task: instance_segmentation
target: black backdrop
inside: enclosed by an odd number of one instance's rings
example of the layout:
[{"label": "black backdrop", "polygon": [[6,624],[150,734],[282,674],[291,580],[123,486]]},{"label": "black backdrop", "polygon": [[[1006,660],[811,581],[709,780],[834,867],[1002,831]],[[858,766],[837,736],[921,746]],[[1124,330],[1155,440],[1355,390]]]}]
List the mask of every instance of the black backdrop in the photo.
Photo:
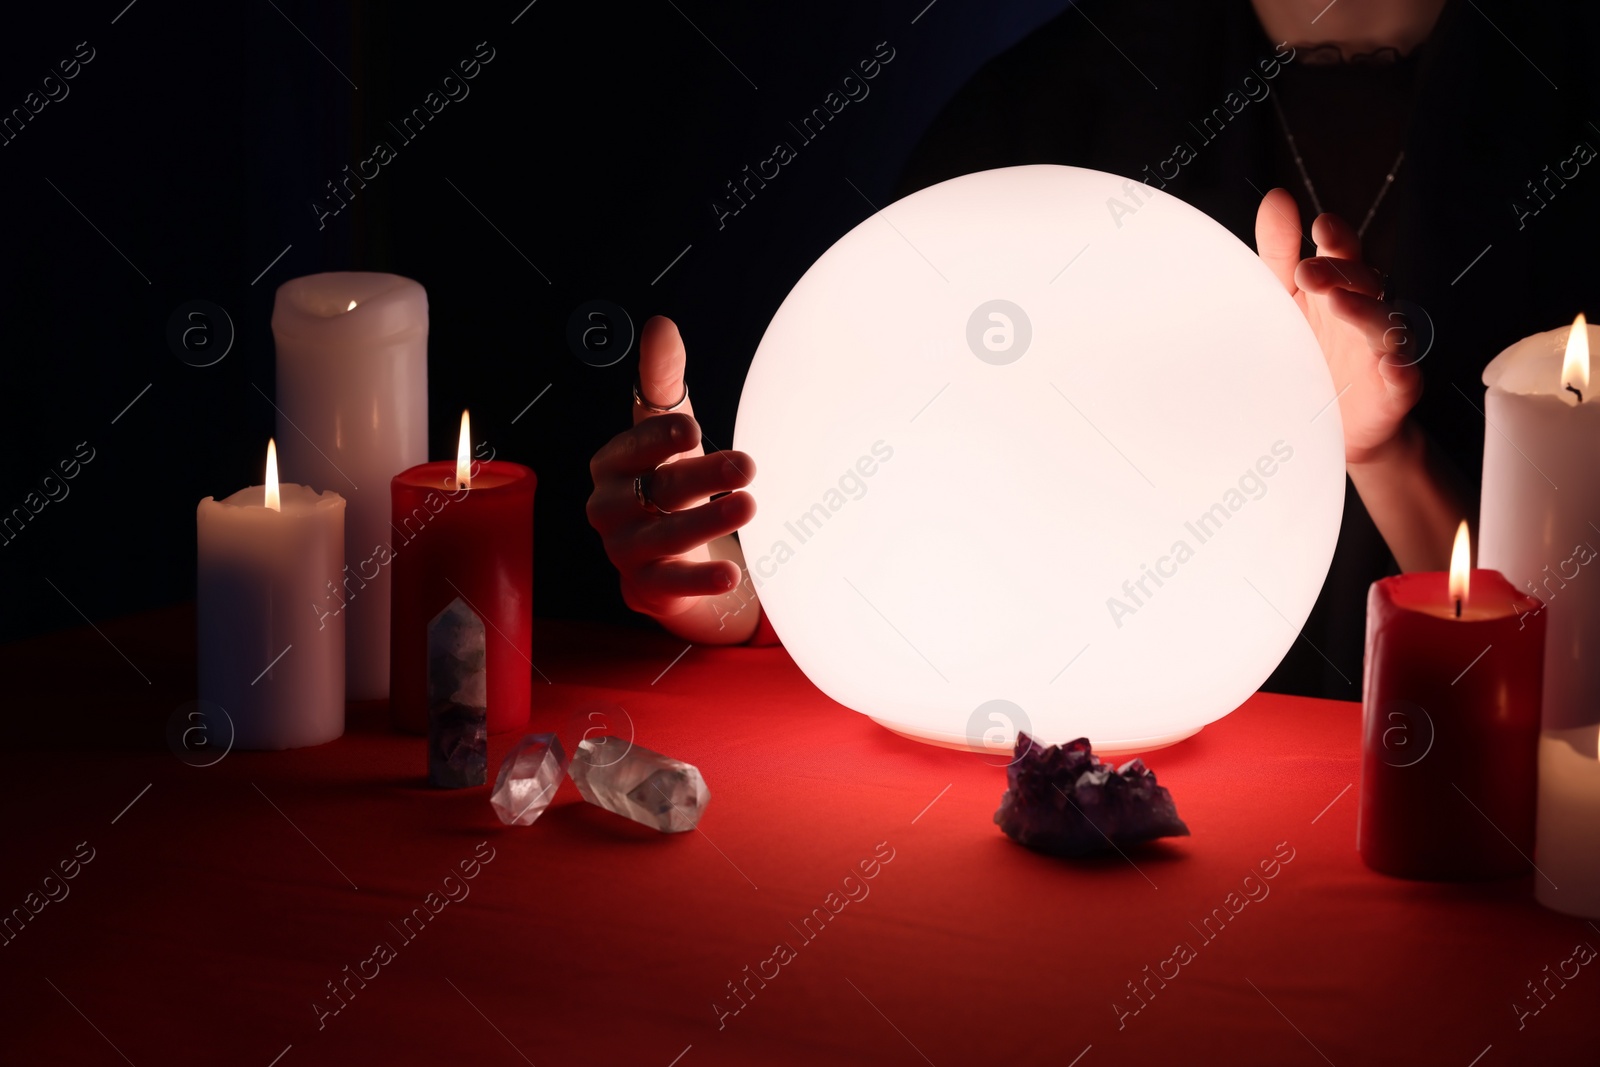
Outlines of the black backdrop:
[{"label": "black backdrop", "polygon": [[[1,640],[188,599],[193,593],[195,503],[259,482],[264,442],[274,429],[271,307],[275,286],[296,275],[339,269],[388,270],[418,279],[430,293],[430,455],[451,456],[460,409],[471,407],[477,436],[536,470],[536,613],[547,616],[620,617],[625,613],[597,539],[583,521],[588,456],[626,423],[633,358],[603,369],[579,361],[564,340],[568,315],[591,298],[615,301],[639,324],[652,313],[673,315],[687,340],[696,406],[710,441],[728,445],[746,361],[787,289],[831,242],[885,201],[914,142],[944,102],[982,62],[1066,7],[1064,0],[926,0],[759,5],[686,0],[553,0],[397,5],[325,0],[101,0],[7,11],[0,35],[0,115],[25,110],[0,139],[0,302],[5,353],[0,380],[0,512],[49,501],[0,547]],[[168,318],[191,299],[225,308],[237,334],[227,357],[204,369],[183,363],[166,341]],[[802,145],[789,130],[885,41],[895,56],[815,141]],[[799,152],[737,215],[717,220],[725,183],[766,158],[780,139]],[[493,55],[409,143],[392,129],[476,53]],[[397,153],[336,215],[327,188],[382,140]],[[70,482],[44,479],[73,456],[93,455]]]}]

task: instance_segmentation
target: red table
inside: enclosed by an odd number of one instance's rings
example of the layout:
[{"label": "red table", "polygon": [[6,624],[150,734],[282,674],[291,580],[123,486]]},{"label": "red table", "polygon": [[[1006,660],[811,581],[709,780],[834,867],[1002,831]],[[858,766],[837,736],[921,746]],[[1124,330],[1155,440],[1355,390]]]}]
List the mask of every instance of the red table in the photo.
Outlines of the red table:
[{"label": "red table", "polygon": [[[1080,1064],[1504,1064],[1597,1062],[1600,966],[1585,966],[1563,986],[1550,977],[1580,942],[1600,946],[1600,928],[1536,907],[1528,878],[1479,886],[1409,884],[1366,871],[1355,853],[1358,705],[1261,695],[1193,739],[1149,758],[1195,836],[1093,863],[1068,864],[1018,848],[992,825],[1004,772],[981,758],[904,741],[820,695],[781,649],[693,649],[660,633],[542,622],[536,625],[535,727],[555,727],[586,700],[613,699],[630,714],[638,742],[699,765],[713,794],[701,831],[666,838],[582,803],[569,781],[536,826],[507,829],[494,820],[485,788],[444,793],[424,786],[424,741],[387,733],[382,707],[356,708],[344,739],[288,754],[236,752],[203,769],[175,759],[163,739],[169,715],[194,694],[193,611],[173,610],[0,649],[8,727],[19,748],[7,762],[0,909],[39,907],[0,947],[6,997],[0,1063],[457,1064]],[[1292,857],[1245,902],[1245,876],[1275,856]],[[83,854],[71,881],[44,878]],[[491,739],[492,769],[515,735]]]}]

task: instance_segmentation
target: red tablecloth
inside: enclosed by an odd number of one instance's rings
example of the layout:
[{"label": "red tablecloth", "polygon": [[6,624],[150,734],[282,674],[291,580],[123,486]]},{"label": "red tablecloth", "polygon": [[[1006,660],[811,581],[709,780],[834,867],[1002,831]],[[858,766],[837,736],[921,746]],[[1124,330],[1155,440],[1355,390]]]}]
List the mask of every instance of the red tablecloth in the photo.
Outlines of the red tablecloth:
[{"label": "red tablecloth", "polygon": [[[1149,757],[1195,836],[1102,862],[1067,864],[1016,847],[992,823],[1004,772],[981,758],[904,741],[818,694],[781,649],[691,649],[661,634],[542,622],[536,642],[538,727],[553,727],[590,699],[614,700],[630,713],[638,742],[699,765],[713,794],[701,831],[666,838],[582,803],[569,781],[536,826],[510,829],[495,821],[485,788],[448,793],[425,787],[423,742],[385,732],[381,708],[357,709],[341,741],[289,753],[232,753],[210,768],[183,764],[162,740],[169,713],[193,695],[192,612],[170,611],[0,650],[7,726],[21,748],[6,763],[0,908],[39,908],[0,945],[5,991],[0,1063],[449,1064],[988,1063],[1473,1064],[1599,1063],[1600,966],[1585,966],[1563,984],[1553,976],[1580,943],[1600,946],[1600,928],[1539,909],[1528,878],[1484,886],[1410,884],[1369,873],[1355,854],[1358,706],[1262,695],[1194,739]],[[492,738],[491,769],[513,739]],[[75,878],[45,880],[66,861]]]}]

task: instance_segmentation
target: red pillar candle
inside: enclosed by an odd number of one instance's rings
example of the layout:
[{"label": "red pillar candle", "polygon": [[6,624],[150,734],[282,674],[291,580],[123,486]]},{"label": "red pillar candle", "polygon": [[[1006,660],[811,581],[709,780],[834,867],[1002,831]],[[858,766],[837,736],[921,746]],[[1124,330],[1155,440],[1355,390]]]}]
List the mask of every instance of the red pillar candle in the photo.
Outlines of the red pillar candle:
[{"label": "red pillar candle", "polygon": [[456,462],[429,462],[408,469],[391,479],[394,546],[392,558],[390,697],[392,723],[397,730],[422,735],[428,731],[427,636],[428,623],[459,596],[486,624],[487,724],[491,733],[523,728],[530,713],[532,612],[533,512],[536,476],[530,468],[510,462],[469,460],[467,417],[463,414],[461,451]]},{"label": "red pillar candle", "polygon": [[1540,601],[1517,590],[1496,570],[1469,570],[1464,523],[1450,573],[1408,573],[1373,583],[1368,598],[1358,850],[1368,867],[1398,877],[1434,880],[1468,880],[1511,876],[1527,870],[1533,853],[1537,766],[1545,622]]}]

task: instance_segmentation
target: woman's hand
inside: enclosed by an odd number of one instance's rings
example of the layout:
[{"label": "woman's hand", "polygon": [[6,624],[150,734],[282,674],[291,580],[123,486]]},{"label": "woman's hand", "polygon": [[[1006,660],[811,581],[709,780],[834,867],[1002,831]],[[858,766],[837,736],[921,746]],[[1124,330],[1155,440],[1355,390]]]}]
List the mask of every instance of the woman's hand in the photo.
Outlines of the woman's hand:
[{"label": "woman's hand", "polygon": [[1332,214],[1322,214],[1312,226],[1317,257],[1300,260],[1301,234],[1298,209],[1288,191],[1275,188],[1264,197],[1257,218],[1258,253],[1299,305],[1319,341],[1339,397],[1348,475],[1398,564],[1406,571],[1447,569],[1457,523],[1473,511],[1455,473],[1414,420],[1406,418],[1421,394],[1422,378],[1417,364],[1424,353],[1411,352],[1412,334],[1404,319],[1380,300],[1383,276],[1362,261],[1359,240],[1347,223]]},{"label": "woman's hand", "polygon": [[1405,419],[1421,394],[1420,354],[1411,354],[1412,333],[1402,316],[1380,300],[1384,277],[1362,260],[1359,240],[1348,224],[1332,213],[1316,218],[1312,233],[1318,256],[1302,260],[1298,206],[1287,190],[1273,189],[1262,200],[1256,223],[1258,252],[1302,310],[1319,340],[1339,396],[1347,465],[1367,463],[1403,434]]},{"label": "woman's hand", "polygon": [[[655,414],[637,402],[633,406],[634,426],[611,440],[590,461],[594,488],[585,509],[590,523],[601,536],[608,556],[619,572],[624,600],[632,609],[651,616],[690,640],[726,641],[748,636],[758,612],[750,611],[733,632],[722,623],[732,612],[707,602],[735,590],[742,576],[737,545],[729,535],[752,518],[756,505],[749,493],[736,491],[749,484],[756,468],[748,454],[729,451],[704,455],[699,427],[687,402],[671,413]],[[648,403],[667,408],[684,396],[685,347],[674,323],[662,316],[646,321],[640,337],[640,392]],[[635,478],[641,478],[646,499],[665,515],[649,510],[636,493]]]}]

